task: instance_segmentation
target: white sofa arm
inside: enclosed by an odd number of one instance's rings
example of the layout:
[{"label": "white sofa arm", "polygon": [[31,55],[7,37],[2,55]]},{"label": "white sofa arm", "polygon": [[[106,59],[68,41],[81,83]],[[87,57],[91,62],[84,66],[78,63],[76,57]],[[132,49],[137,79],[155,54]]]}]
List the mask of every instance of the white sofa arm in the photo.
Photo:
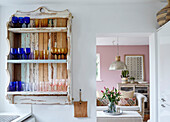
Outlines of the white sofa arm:
[{"label": "white sofa arm", "polygon": [[143,118],[144,118],[144,102],[147,102],[147,97],[140,93],[136,93],[133,95],[135,95],[138,103],[139,109],[139,111]]},{"label": "white sofa arm", "polygon": [[144,103],[142,103],[144,102],[142,101],[147,102],[147,97],[140,93],[135,93],[136,98],[138,103],[139,109],[140,107],[140,112],[142,112],[142,111],[143,107],[142,109]]}]

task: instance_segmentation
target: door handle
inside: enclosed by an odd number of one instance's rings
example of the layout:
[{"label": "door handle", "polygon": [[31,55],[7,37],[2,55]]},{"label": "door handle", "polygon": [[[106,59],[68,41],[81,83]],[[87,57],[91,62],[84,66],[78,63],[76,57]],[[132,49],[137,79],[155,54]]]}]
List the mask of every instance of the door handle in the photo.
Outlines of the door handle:
[{"label": "door handle", "polygon": [[164,108],[167,107],[163,104],[160,105]]},{"label": "door handle", "polygon": [[162,102],[166,102],[167,101],[163,98],[161,98]]}]

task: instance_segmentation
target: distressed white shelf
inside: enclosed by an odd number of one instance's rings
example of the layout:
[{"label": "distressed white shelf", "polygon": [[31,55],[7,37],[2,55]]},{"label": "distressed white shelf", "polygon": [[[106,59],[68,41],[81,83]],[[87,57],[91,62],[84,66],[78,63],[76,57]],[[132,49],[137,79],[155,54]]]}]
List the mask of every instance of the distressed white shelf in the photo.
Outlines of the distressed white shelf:
[{"label": "distressed white shelf", "polygon": [[36,91],[32,92],[28,91],[24,92],[20,91],[22,92],[15,91],[13,92],[7,92],[8,95],[67,95],[67,92],[34,92]]},{"label": "distressed white shelf", "polygon": [[16,33],[29,33],[44,32],[49,32],[47,33],[52,32],[67,32],[67,27],[43,27],[41,28],[9,28],[8,31]]},{"label": "distressed white shelf", "polygon": [[67,60],[7,60],[7,63],[67,63]]},{"label": "distressed white shelf", "polygon": [[[21,81],[26,81],[30,82],[35,81],[35,82],[42,81],[49,81],[49,79],[57,79],[59,76],[64,79],[68,79],[67,92],[38,92],[36,91],[32,92],[28,91],[24,92],[23,91],[19,92],[6,92],[6,97],[8,101],[12,104],[38,104],[45,105],[43,104],[50,105],[71,105],[72,103],[72,57],[72,38],[71,40],[72,15],[69,11],[70,10],[58,11],[49,10],[44,7],[40,7],[34,11],[26,12],[18,11],[11,16],[7,24],[7,42],[9,46],[8,51],[10,53],[10,47],[20,47],[24,48],[28,47],[32,50],[42,50],[46,49],[50,50],[54,45],[56,41],[57,47],[62,48],[68,48],[67,59],[63,60],[56,60],[52,59],[42,60],[35,60],[31,59],[27,60],[26,59],[22,60],[11,60],[7,58],[7,70],[8,82],[5,89],[8,89],[8,84],[12,81],[16,81],[17,79],[21,79]],[[34,22],[30,22],[32,28],[10,28],[11,26],[10,24],[12,16],[20,17],[24,16],[28,16]],[[35,19],[48,19],[48,27],[35,27],[35,22],[34,24]],[[43,25],[43,21],[41,21],[42,26]],[[63,27],[57,27],[61,25]],[[17,66],[16,64],[22,64]],[[59,75],[62,74],[62,76]]]}]

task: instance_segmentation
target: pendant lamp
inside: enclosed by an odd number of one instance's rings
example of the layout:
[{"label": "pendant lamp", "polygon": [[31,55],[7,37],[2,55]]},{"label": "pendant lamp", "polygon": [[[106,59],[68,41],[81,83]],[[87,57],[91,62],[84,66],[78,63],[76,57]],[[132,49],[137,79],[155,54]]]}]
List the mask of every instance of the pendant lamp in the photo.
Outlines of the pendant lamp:
[{"label": "pendant lamp", "polygon": [[[109,70],[127,70],[127,67],[125,63],[120,60],[121,57],[119,55],[119,46],[118,42],[119,44],[118,40],[118,36],[117,38],[117,56],[115,57],[116,61],[115,61],[110,65]],[[113,44],[114,46],[114,42],[113,40]]]}]

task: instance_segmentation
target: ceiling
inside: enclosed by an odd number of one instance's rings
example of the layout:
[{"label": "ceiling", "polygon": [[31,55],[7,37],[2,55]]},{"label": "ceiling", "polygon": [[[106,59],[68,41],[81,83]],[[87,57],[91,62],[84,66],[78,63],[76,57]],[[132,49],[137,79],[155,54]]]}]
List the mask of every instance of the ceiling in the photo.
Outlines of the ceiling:
[{"label": "ceiling", "polygon": [[119,43],[119,45],[149,45],[149,37],[129,37],[131,36],[127,37],[126,36],[122,37],[119,36],[118,38],[116,37],[97,37],[96,40],[96,45],[99,45],[97,46],[102,45],[100,46],[105,45],[105,46],[108,45],[113,45],[113,41],[115,46],[116,44],[117,46],[117,39]]},{"label": "ceiling", "polygon": [[159,0],[0,0],[0,4],[1,6],[16,5],[22,5],[26,4],[27,5],[32,4],[36,5],[34,4],[50,4],[61,3],[65,4],[70,3],[75,4],[73,3],[89,4],[95,4],[95,3],[99,4],[108,3],[108,4],[117,2],[119,3],[124,2],[122,3],[141,2],[152,2],[161,1]]},{"label": "ceiling", "polygon": [[167,2],[167,0],[159,0],[162,2]]}]

